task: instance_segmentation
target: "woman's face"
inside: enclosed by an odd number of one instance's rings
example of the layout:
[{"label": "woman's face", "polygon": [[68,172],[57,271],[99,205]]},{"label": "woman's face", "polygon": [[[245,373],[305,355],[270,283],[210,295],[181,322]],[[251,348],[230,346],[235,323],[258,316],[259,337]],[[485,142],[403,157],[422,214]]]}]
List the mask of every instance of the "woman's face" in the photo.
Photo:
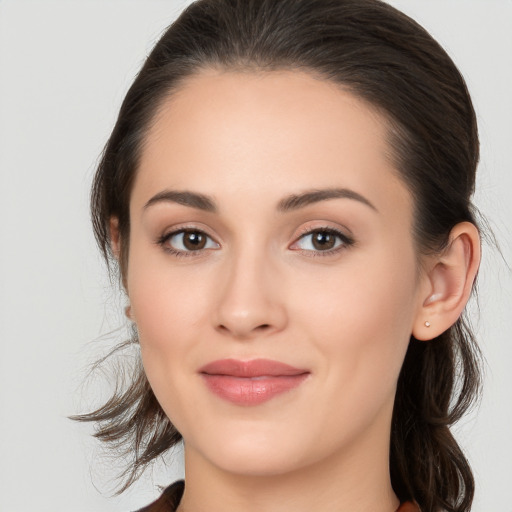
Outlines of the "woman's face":
[{"label": "woman's face", "polygon": [[184,438],[187,460],[246,475],[280,474],[324,461],[384,460],[387,465],[390,423],[396,384],[414,322],[422,304],[421,283],[412,236],[412,204],[410,194],[392,167],[384,120],[367,105],[339,87],[298,72],[234,72],[204,71],[190,79],[164,103],[147,137],[130,204],[131,226],[127,283],[133,318],[137,324],[145,372],[161,406]]}]

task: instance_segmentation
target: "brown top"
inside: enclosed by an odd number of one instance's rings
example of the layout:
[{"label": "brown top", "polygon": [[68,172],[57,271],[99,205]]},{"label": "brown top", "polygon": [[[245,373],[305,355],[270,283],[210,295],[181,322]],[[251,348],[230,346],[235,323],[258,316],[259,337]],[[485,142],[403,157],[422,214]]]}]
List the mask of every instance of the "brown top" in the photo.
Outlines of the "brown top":
[{"label": "brown top", "polygon": [[[138,512],[175,512],[178,506],[184,491],[184,481],[180,480],[166,488],[160,497],[153,503],[139,510]],[[406,502],[399,507],[396,512],[421,512],[418,506],[414,503],[410,502]]]},{"label": "brown top", "polygon": [[153,503],[136,512],[175,512],[178,506],[184,491],[184,480],[179,480],[166,488],[160,497]]}]

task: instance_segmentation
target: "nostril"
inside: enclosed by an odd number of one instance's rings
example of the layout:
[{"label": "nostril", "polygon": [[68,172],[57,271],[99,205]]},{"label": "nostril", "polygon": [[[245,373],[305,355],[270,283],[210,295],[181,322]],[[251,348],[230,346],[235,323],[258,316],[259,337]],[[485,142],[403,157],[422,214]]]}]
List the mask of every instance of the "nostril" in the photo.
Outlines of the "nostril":
[{"label": "nostril", "polygon": [[231,328],[223,324],[220,324],[216,327],[219,331],[227,333],[232,333],[236,335],[241,335],[243,336],[248,335],[252,332],[264,332],[271,329],[271,324],[262,324],[258,325],[253,328],[242,329],[241,331],[238,331],[234,325],[233,328]]}]

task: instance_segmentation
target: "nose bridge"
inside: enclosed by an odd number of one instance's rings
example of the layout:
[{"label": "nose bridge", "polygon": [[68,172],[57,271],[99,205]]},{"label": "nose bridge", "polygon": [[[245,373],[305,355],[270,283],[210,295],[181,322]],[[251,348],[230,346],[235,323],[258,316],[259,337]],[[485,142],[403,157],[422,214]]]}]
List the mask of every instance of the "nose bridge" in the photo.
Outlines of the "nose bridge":
[{"label": "nose bridge", "polygon": [[272,332],[282,329],[286,323],[286,311],[279,292],[279,269],[272,257],[262,243],[257,244],[254,239],[233,249],[226,259],[223,271],[222,285],[219,290],[219,295],[215,320],[217,329],[228,332],[237,337],[243,338],[262,332]]}]

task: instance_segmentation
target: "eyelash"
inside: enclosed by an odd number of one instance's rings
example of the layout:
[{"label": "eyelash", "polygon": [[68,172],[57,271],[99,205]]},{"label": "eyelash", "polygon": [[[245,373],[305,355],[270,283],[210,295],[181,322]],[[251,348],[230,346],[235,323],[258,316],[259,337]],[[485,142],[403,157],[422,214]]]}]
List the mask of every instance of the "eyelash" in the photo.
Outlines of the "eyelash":
[{"label": "eyelash", "polygon": [[332,235],[339,239],[341,242],[337,247],[326,250],[315,250],[295,249],[310,257],[327,257],[338,253],[354,245],[356,240],[335,228],[326,226],[324,227],[306,228],[293,244],[294,245],[298,243],[301,240],[316,233],[323,233]]},{"label": "eyelash", "polygon": [[[311,229],[305,229],[292,245],[296,244],[301,240],[316,233],[324,233],[335,236],[342,242],[337,247],[323,251],[319,250],[293,249],[301,252],[309,257],[322,257],[331,256],[354,245],[355,243],[354,239],[348,236],[342,232],[332,227],[319,227]],[[201,229],[187,228],[181,228],[160,236],[156,242],[163,250],[172,255],[179,258],[186,257],[195,257],[199,256],[212,248],[185,251],[172,248],[168,243],[171,238],[179,234],[194,233],[200,234],[211,240],[214,240],[210,236]]]},{"label": "eyelash", "polygon": [[182,234],[191,233],[200,234],[204,236],[210,240],[214,239],[204,231],[200,229],[192,228],[180,228],[165,234],[158,238],[157,243],[166,252],[178,258],[187,257],[195,257],[199,256],[209,249],[199,249],[195,251],[192,250],[186,251],[175,249],[168,244],[168,241],[177,235]]}]

